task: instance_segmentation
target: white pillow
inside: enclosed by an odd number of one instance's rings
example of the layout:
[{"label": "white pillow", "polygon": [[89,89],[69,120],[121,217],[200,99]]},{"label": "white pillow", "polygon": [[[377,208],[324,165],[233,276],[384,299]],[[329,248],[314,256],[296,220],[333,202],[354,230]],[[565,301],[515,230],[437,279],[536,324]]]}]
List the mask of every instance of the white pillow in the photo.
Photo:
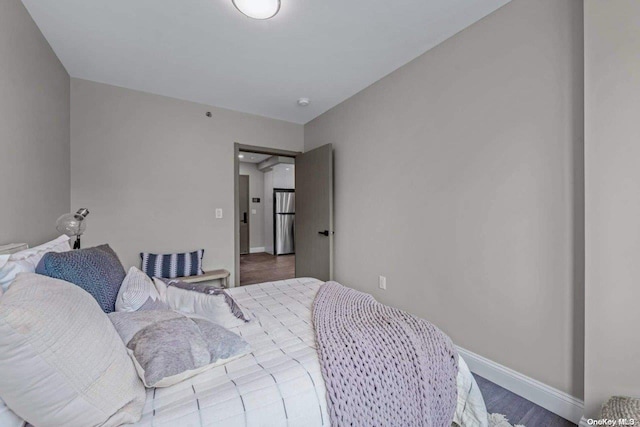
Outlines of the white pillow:
[{"label": "white pillow", "polygon": [[90,294],[73,284],[33,273],[20,273],[0,301],[0,396],[17,415],[36,426],[116,426],[139,421],[145,401],[145,390],[118,334],[106,315]]},{"label": "white pillow", "polygon": [[23,427],[26,421],[23,420],[7,407],[5,403],[0,399],[0,426],[5,427]]},{"label": "white pillow", "polygon": [[65,252],[71,250],[69,243],[69,236],[63,235],[56,239],[39,246],[21,251],[8,255],[0,255],[0,286],[6,291],[11,283],[19,273],[34,273],[37,265],[43,256],[49,252]]},{"label": "white pillow", "polygon": [[221,289],[210,287],[201,287],[200,290],[191,290],[179,287],[182,286],[194,289],[198,289],[198,285],[191,285],[177,280],[165,279],[167,283],[161,279],[153,277],[153,280],[163,301],[167,303],[171,309],[188,314],[195,314],[204,318],[225,328],[232,328],[244,324],[250,320],[235,302],[231,296]]},{"label": "white pillow", "polygon": [[116,312],[134,312],[140,310],[149,310],[168,309],[167,304],[162,301],[154,283],[150,277],[139,269],[135,267],[131,267],[121,285],[116,299],[115,308]]}]

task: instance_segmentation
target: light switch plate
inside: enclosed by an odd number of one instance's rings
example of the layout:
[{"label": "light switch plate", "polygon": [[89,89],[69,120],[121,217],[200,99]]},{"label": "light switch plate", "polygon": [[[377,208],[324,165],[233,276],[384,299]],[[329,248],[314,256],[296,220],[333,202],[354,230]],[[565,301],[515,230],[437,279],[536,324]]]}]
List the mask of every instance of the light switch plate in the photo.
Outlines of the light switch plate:
[{"label": "light switch plate", "polygon": [[379,276],[379,288],[385,290],[387,289],[387,285],[386,280],[387,280],[385,276]]},{"label": "light switch plate", "polygon": [[216,218],[216,219],[220,219],[223,218],[223,210],[219,208],[215,210]]},{"label": "light switch plate", "polygon": [[253,215],[256,215],[257,214],[257,210],[256,209],[252,209],[251,211]]}]

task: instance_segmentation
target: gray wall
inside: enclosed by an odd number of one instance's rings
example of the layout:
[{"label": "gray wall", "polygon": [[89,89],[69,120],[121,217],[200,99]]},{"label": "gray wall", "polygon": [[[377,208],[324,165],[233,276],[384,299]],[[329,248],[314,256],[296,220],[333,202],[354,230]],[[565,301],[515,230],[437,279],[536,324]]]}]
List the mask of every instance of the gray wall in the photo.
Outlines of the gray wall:
[{"label": "gray wall", "polygon": [[56,236],[55,223],[58,216],[69,211],[70,201],[69,76],[23,5],[20,0],[3,0],[0,5],[0,154],[0,244],[12,242],[25,242],[33,246],[44,242]]},{"label": "gray wall", "polygon": [[[264,173],[257,169],[257,165],[253,163],[240,162],[239,167],[239,173],[242,175],[249,175],[250,210],[249,215],[250,227],[250,249],[263,248],[265,244],[264,239],[264,208],[265,204],[264,189]],[[260,203],[253,203],[252,198],[260,198]],[[251,210],[256,210],[255,214]]]},{"label": "gray wall", "polygon": [[[335,277],[346,285],[370,292],[383,302],[399,307],[437,323],[461,346],[579,398],[583,396],[583,273],[584,269],[583,138],[583,21],[581,0],[515,0],[311,122],[305,125],[305,151],[332,142],[335,148]],[[378,289],[378,274],[387,276],[387,291]]]},{"label": "gray wall", "polygon": [[636,0],[618,0],[614,2],[587,0],[585,4],[585,95],[586,219],[587,264],[586,275],[586,331],[585,374],[586,414],[594,417],[603,401],[611,395],[630,395],[640,397],[640,342],[638,331],[640,323],[640,190],[640,124],[638,118],[640,110],[640,3]]},{"label": "gray wall", "polygon": [[[87,207],[91,212],[84,242],[87,246],[109,242],[126,265],[139,265],[139,251],[168,252],[205,248],[204,268],[225,268],[234,272],[234,143],[301,151],[303,144],[303,126],[295,124],[72,78],[71,87],[71,143],[72,147],[71,192],[72,205]],[[224,219],[215,219],[215,208],[223,209]],[[212,111],[213,118],[204,117],[207,111]]]}]

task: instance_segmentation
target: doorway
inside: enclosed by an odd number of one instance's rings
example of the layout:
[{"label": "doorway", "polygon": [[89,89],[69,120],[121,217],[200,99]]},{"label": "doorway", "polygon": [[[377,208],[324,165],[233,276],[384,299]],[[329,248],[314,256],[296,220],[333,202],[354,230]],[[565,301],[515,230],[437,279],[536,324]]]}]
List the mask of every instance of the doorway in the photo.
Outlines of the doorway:
[{"label": "doorway", "polygon": [[[234,176],[235,212],[234,218],[235,246],[235,263],[233,285],[237,286],[281,280],[296,277],[313,277],[324,281],[333,280],[333,247],[334,237],[333,214],[333,149],[331,144],[326,144],[303,153],[234,143]],[[240,175],[249,175],[249,207],[241,212]],[[246,211],[249,237],[248,253],[241,255],[240,229],[245,220]],[[282,190],[293,190],[289,196],[278,195]],[[259,230],[260,218],[264,218],[263,229]],[[266,179],[266,172],[274,172]],[[259,239],[252,242],[251,235]],[[282,247],[282,252],[276,252],[278,247]],[[256,184],[261,191],[255,192]]]},{"label": "doorway", "polygon": [[236,264],[235,287],[259,283],[289,279],[295,277],[295,156],[300,153],[260,147],[255,147],[236,144],[235,162],[236,172]]}]

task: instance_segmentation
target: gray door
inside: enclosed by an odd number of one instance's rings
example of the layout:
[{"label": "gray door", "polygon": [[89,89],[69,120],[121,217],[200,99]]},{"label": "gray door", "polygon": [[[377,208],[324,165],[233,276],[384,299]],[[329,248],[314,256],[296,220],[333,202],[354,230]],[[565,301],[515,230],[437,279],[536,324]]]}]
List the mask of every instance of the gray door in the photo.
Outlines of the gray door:
[{"label": "gray door", "polygon": [[240,223],[239,233],[240,239],[240,254],[248,254],[250,246],[249,217],[249,175],[239,175],[239,217],[238,219]]},{"label": "gray door", "polygon": [[295,264],[297,277],[313,277],[324,281],[333,280],[333,152],[331,143],[297,156],[295,167],[296,203],[295,245],[296,255]]}]

